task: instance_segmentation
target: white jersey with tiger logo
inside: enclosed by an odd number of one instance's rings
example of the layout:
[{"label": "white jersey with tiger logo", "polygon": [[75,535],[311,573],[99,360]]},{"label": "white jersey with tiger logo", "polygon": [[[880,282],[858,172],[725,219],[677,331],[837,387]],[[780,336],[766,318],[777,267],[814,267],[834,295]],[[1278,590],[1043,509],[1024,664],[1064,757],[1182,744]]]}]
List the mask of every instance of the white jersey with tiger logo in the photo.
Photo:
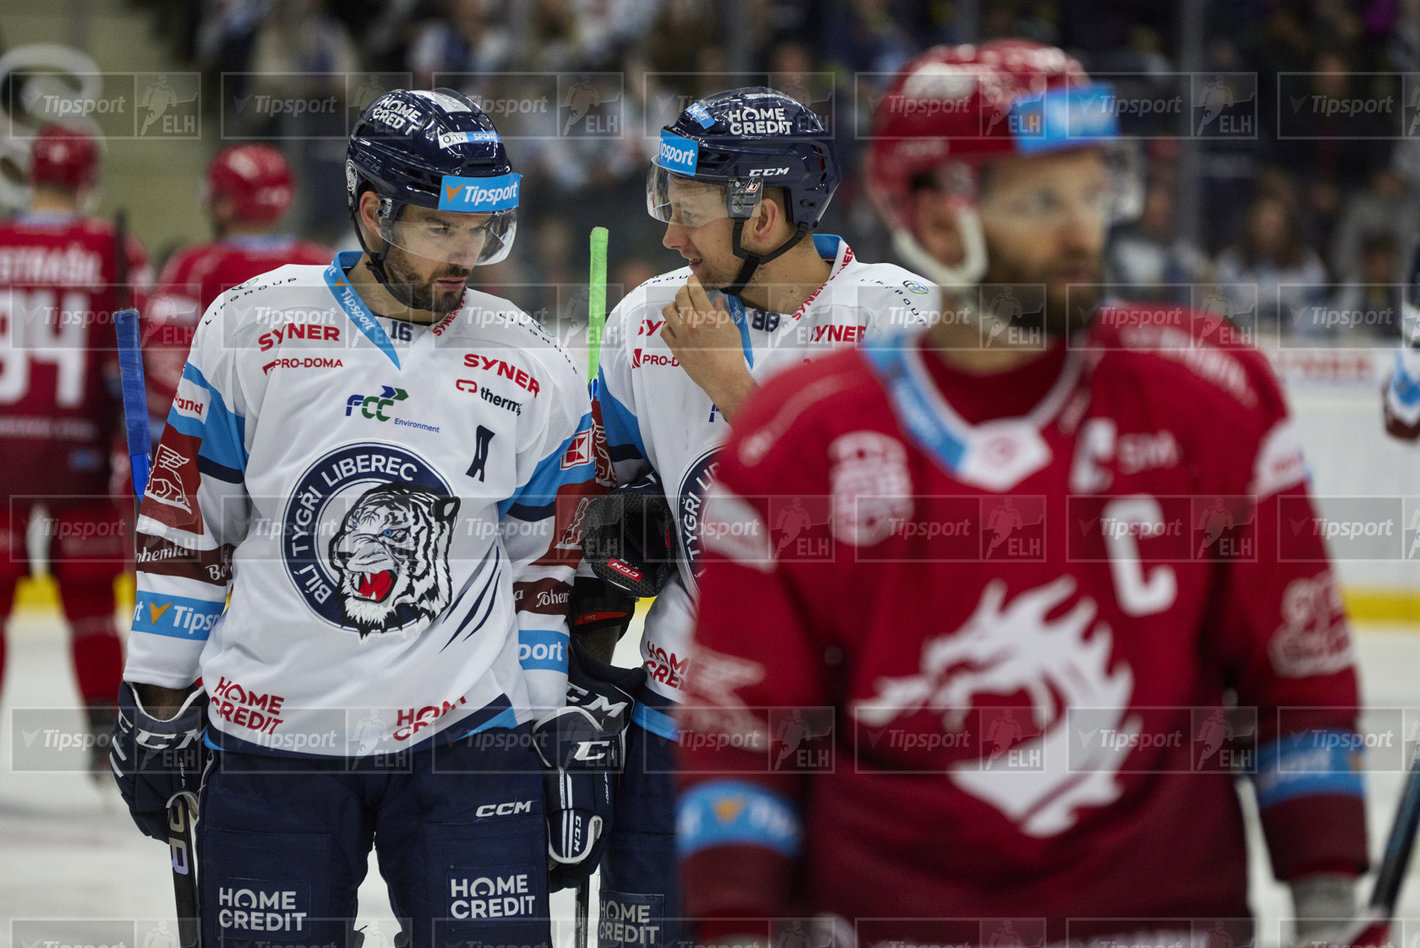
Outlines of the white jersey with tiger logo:
[{"label": "white jersey with tiger logo", "polygon": [[[729,436],[729,425],[712,401],[683,370],[660,335],[663,308],[692,275],[688,266],[656,277],[633,289],[609,315],[602,341],[597,398],[618,483],[628,483],[652,468],[658,473],[677,524],[679,569],[648,612],[641,646],[651,688],[669,700],[679,700],[694,618],[694,591],[700,547],[700,502],[714,475],[720,448]],[[813,236],[820,257],[830,264],[830,278],[793,313],[773,313],[746,307],[730,297],[725,300],[739,327],[745,358],[754,379],[761,383],[783,370],[887,332],[924,324],[936,301],[936,292],[928,280],[894,264],[860,262],[846,242],[832,235]]]},{"label": "white jersey with tiger logo", "polygon": [[165,429],[139,519],[138,592],[125,678],[178,689],[201,677],[209,696],[210,739],[219,746],[258,752],[350,756],[401,751],[433,738],[450,740],[484,728],[517,726],[564,702],[568,638],[566,616],[585,503],[610,480],[605,465],[598,485],[586,382],[568,357],[529,316],[504,299],[469,289],[461,309],[435,325],[418,325],[371,314],[344,277],[359,255],[341,254],[330,267],[284,266],[221,295],[202,318]]}]

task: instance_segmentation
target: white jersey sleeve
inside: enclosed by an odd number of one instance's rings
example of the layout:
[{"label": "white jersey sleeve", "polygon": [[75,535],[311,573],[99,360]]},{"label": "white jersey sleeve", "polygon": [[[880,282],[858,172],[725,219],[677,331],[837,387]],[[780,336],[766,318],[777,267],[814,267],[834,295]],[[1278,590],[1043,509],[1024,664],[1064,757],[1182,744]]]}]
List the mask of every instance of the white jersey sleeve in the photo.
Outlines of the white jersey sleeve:
[{"label": "white jersey sleeve", "polygon": [[461,309],[436,325],[416,325],[371,314],[344,277],[358,253],[326,268],[289,265],[227,292],[202,318],[141,511],[138,593],[126,672],[128,679],[181,688],[200,676],[209,695],[209,733],[217,745],[255,752],[356,756],[400,751],[428,740],[450,740],[489,727],[517,727],[564,703],[568,646],[567,611],[586,503],[599,491],[589,396],[575,365],[529,316],[508,301],[469,289]]},{"label": "white jersey sleeve", "polygon": [[653,466],[643,439],[633,383],[633,344],[645,327],[642,317],[646,296],[644,287],[637,287],[611,311],[604,328],[596,393],[596,401],[617,483],[624,484],[634,480]]},{"label": "white jersey sleeve", "polygon": [[571,360],[560,350],[542,350],[545,375],[554,385],[536,400],[548,413],[525,450],[519,450],[519,490],[500,506],[502,535],[511,565],[518,626],[520,664],[526,676],[532,705],[540,713],[566,704],[567,652],[570,643],[567,612],[574,573],[581,560],[581,529],[595,465],[592,417],[586,386]]},{"label": "white jersey sleeve", "polygon": [[251,509],[244,479],[249,455],[247,423],[250,407],[237,378],[236,362],[241,348],[229,335],[221,299],[211,306],[198,327],[153,463],[137,522],[137,586],[126,676],[132,681],[182,689],[197,679],[200,654],[212,627],[224,609],[230,584],[232,551],[245,538]]}]

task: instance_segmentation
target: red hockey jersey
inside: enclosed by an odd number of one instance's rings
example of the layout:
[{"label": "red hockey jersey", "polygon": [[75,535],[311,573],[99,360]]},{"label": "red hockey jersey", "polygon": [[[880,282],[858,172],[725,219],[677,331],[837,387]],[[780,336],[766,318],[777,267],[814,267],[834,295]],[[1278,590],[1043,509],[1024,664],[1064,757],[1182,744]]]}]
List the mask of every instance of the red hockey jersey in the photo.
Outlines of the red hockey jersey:
[{"label": "red hockey jersey", "polygon": [[837,355],[770,381],[737,422],[705,510],[706,567],[681,740],[678,828],[686,905],[703,938],[743,931],[747,920],[833,914],[854,923],[859,943],[1046,944],[1067,940],[1202,945],[1250,938],[1244,826],[1234,775],[1253,778],[1275,871],[1284,879],[1319,871],[1358,872],[1367,862],[1350,633],[1307,489],[1304,462],[1276,381],[1257,351],[1227,344],[1227,324],[1200,313],[1123,307],[1101,309],[1090,329],[1041,365],[1059,367],[1053,387],[1006,417],[928,353],[920,336]]},{"label": "red hockey jersey", "polygon": [[142,307],[152,282],[146,255],[137,239],[127,239],[127,287],[121,287],[115,259],[116,237],[112,221],[63,215],[31,214],[0,222],[0,453],[8,462],[0,466],[0,481],[8,497],[108,494],[111,452],[122,440],[114,312],[126,304]]},{"label": "red hockey jersey", "polygon": [[224,291],[285,264],[327,265],[332,259],[335,251],[315,243],[277,235],[235,237],[185,248],[175,253],[163,268],[152,303],[144,315],[145,376],[147,383],[150,414],[159,427],[165,420],[183,370],[197,322],[210,304]]}]

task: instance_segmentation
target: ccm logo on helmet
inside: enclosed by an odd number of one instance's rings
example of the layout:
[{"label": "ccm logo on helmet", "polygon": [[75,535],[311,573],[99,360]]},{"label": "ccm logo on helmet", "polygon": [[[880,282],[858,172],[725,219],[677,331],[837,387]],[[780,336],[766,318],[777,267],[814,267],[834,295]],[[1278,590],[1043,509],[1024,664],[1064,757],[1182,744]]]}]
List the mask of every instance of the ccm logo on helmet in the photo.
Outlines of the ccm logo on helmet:
[{"label": "ccm logo on helmet", "polygon": [[774,177],[788,174],[790,170],[788,167],[775,167],[771,168],[760,168],[748,169],[747,176]]},{"label": "ccm logo on helmet", "polygon": [[687,175],[695,175],[698,158],[698,147],[695,142],[683,138],[666,130],[662,130],[659,144],[658,164],[669,171]]}]

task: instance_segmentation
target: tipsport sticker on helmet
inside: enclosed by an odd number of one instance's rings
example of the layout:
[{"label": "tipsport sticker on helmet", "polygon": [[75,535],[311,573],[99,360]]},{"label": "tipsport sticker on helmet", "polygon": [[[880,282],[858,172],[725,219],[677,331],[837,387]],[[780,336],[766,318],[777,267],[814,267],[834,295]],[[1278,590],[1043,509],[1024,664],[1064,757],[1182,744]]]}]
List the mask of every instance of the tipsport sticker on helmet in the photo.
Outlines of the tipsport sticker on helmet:
[{"label": "tipsport sticker on helmet", "polygon": [[656,163],[663,168],[677,174],[692,176],[696,173],[698,158],[698,145],[693,141],[682,137],[668,130],[662,130]]},{"label": "tipsport sticker on helmet", "polygon": [[1019,100],[1012,105],[1009,119],[1011,133],[1021,153],[1030,154],[1089,144],[1104,144],[1119,138],[1117,100],[1112,88],[1104,82],[1048,91],[1042,95]]},{"label": "tipsport sticker on helmet", "polygon": [[478,131],[458,131],[443,133],[438,138],[439,146],[444,149],[467,143],[499,143],[501,139],[496,131],[486,130]]},{"label": "tipsport sticker on helmet", "polygon": [[521,175],[516,172],[494,177],[466,177],[445,175],[442,179],[438,209],[462,212],[485,213],[512,209],[517,207]]}]

